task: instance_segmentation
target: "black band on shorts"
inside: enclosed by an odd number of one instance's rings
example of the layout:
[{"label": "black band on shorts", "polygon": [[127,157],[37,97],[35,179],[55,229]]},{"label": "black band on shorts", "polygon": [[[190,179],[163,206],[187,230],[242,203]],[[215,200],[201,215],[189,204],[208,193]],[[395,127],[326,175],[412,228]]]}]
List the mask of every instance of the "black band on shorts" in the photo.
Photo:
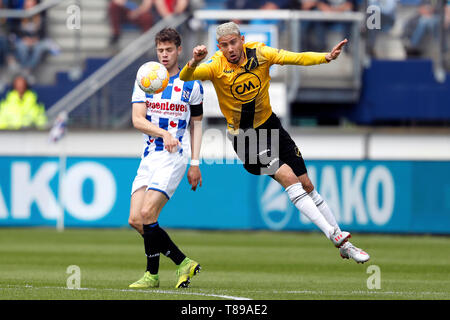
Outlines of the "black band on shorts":
[{"label": "black band on shorts", "polygon": [[203,103],[199,103],[201,104],[194,105],[190,105],[191,115],[193,117],[195,117],[203,115]]}]

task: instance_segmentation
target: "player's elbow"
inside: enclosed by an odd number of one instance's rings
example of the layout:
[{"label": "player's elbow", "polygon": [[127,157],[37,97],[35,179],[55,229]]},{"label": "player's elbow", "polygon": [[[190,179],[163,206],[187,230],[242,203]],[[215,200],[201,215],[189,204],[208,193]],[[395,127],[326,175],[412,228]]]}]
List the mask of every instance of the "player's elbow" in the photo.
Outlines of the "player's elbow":
[{"label": "player's elbow", "polygon": [[132,120],[133,127],[137,129],[137,123],[135,119],[133,117]]},{"label": "player's elbow", "polygon": [[136,121],[132,120],[133,127],[138,130],[140,130],[140,126],[138,125]]},{"label": "player's elbow", "polygon": [[142,126],[142,120],[141,118],[137,116],[133,116],[132,119],[132,123],[134,128],[140,130],[141,130]]}]

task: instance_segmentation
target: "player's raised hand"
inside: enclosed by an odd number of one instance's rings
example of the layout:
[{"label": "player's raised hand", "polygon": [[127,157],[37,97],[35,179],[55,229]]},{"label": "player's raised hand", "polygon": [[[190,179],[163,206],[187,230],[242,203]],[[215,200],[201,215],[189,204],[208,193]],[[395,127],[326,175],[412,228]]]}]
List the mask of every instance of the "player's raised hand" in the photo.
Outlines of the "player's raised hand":
[{"label": "player's raised hand", "polygon": [[197,186],[202,186],[202,178],[199,166],[193,166],[192,164],[189,168],[187,176],[189,184],[191,185],[191,190],[196,191]]},{"label": "player's raised hand", "polygon": [[192,67],[197,65],[205,58],[208,53],[207,49],[205,45],[198,45],[200,46],[196,46],[193,50],[193,56],[189,64]]},{"label": "player's raised hand", "polygon": [[193,50],[193,59],[197,62],[199,62],[205,58],[208,52],[206,46],[204,45],[198,45],[200,46],[196,46]]},{"label": "player's raised hand", "polygon": [[326,60],[329,61],[337,59],[341,52],[344,45],[349,41],[346,39],[344,39],[332,49],[332,51],[325,56]]},{"label": "player's raised hand", "polygon": [[167,150],[171,153],[173,153],[177,151],[179,146],[181,146],[181,144],[179,140],[175,138],[169,133],[167,132],[168,133],[163,136],[163,142],[166,150]]}]

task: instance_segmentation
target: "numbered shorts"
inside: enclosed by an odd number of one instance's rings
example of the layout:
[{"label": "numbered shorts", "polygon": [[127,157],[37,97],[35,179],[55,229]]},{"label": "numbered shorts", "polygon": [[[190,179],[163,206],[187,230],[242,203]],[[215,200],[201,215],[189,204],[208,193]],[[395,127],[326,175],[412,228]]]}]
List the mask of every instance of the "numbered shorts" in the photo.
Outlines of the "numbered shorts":
[{"label": "numbered shorts", "polygon": [[169,199],[171,198],[182,179],[186,170],[188,160],[184,155],[177,152],[175,153],[170,153],[164,150],[165,151],[152,152],[142,159],[141,160],[137,173],[132,185],[132,194],[137,190],[144,186],[147,186],[146,190],[154,190],[159,191],[165,195]]}]

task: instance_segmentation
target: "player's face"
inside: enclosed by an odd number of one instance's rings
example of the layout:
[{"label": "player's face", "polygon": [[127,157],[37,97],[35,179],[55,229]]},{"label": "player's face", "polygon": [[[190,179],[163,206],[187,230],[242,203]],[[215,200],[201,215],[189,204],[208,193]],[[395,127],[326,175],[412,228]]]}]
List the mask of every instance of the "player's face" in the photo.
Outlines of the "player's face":
[{"label": "player's face", "polygon": [[244,36],[240,36],[233,34],[220,37],[218,41],[218,47],[229,62],[235,64],[239,64],[243,62],[244,58],[243,52]]},{"label": "player's face", "polygon": [[178,57],[181,53],[182,48],[180,47],[182,46],[178,47],[172,42],[159,42],[156,47],[157,55],[159,62],[164,65],[169,72],[170,73],[172,69],[177,68],[178,68]]}]

